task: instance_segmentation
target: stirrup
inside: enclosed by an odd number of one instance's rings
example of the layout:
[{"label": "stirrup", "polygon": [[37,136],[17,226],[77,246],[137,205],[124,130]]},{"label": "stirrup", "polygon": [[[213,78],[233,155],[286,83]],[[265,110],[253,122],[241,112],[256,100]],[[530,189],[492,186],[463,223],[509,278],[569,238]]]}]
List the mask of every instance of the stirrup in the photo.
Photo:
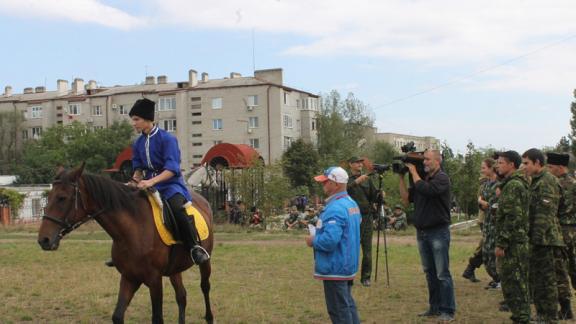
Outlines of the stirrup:
[{"label": "stirrup", "polygon": [[[210,256],[208,252],[200,245],[196,245],[192,247],[191,252],[191,258],[194,264],[202,264],[210,260]],[[194,251],[198,251],[199,249],[201,254],[202,253],[204,257],[207,257],[202,262],[198,263],[196,261],[194,258]]]}]

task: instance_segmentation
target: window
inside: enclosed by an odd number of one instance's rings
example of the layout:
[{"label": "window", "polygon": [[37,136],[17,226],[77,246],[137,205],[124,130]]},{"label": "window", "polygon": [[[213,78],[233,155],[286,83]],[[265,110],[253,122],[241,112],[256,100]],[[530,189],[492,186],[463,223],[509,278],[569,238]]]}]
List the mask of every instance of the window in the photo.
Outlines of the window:
[{"label": "window", "polygon": [[200,159],[204,156],[202,155],[193,155],[193,158],[198,158]]},{"label": "window", "polygon": [[92,115],[95,116],[102,116],[102,107],[99,105],[94,105],[96,106],[92,106]]},{"label": "window", "polygon": [[96,130],[100,130],[104,128],[104,126],[97,125],[92,127],[94,128],[92,129]]},{"label": "window", "polygon": [[43,210],[42,203],[42,199],[40,198],[33,198],[31,199],[32,207],[32,216],[34,217],[38,217],[42,216],[44,212]]},{"label": "window", "polygon": [[316,110],[317,108],[317,100],[314,98],[307,98],[307,107],[305,108],[309,108],[311,110]]},{"label": "window", "polygon": [[213,140],[213,145],[217,145],[222,143],[224,141],[220,140],[215,140],[214,142]]},{"label": "window", "polygon": [[316,130],[316,120],[314,119],[312,119],[311,124],[311,130],[314,130],[312,131]]},{"label": "window", "polygon": [[289,115],[284,115],[283,118],[283,122],[284,128],[293,128],[293,120],[291,116]]},{"label": "window", "polygon": [[212,98],[212,109],[222,109],[222,98]]},{"label": "window", "polygon": [[248,127],[251,128],[258,128],[259,126],[259,122],[258,117],[249,117],[249,123]]},{"label": "window", "polygon": [[285,105],[288,105],[289,103],[289,93],[286,91],[284,91],[283,94],[283,101]]},{"label": "window", "polygon": [[192,102],[201,101],[201,97],[191,97],[191,100]]},{"label": "window", "polygon": [[200,121],[192,121],[191,124],[194,125],[199,125],[203,123]]},{"label": "window", "polygon": [[23,130],[22,133],[22,138],[23,140],[27,140],[28,138],[28,130]]},{"label": "window", "polygon": [[247,96],[246,99],[247,106],[258,106],[258,95],[249,95],[251,96]]},{"label": "window", "polygon": [[286,150],[291,147],[292,142],[292,138],[290,137],[286,137],[285,135],[283,143],[283,149]]},{"label": "window", "polygon": [[122,115],[128,115],[129,112],[127,106],[125,105],[121,105],[117,106],[119,107],[119,114]]},{"label": "window", "polygon": [[250,146],[253,148],[258,149],[259,147],[259,139],[257,138],[251,138],[250,141]]},{"label": "window", "polygon": [[160,111],[164,111],[175,110],[176,108],[176,98],[174,97],[161,97],[159,98],[158,109]]},{"label": "window", "polygon": [[71,115],[80,115],[80,105],[78,104],[70,104],[68,107],[68,114]]},{"label": "window", "polygon": [[212,120],[213,126],[213,130],[222,130],[223,128],[223,124],[222,119],[214,119]]},{"label": "window", "polygon": [[30,107],[30,118],[42,118],[42,107],[40,106],[33,106],[35,107]]},{"label": "window", "polygon": [[191,114],[193,115],[191,116],[202,116],[202,113],[200,112],[196,112]]},{"label": "window", "polygon": [[196,133],[192,134],[192,137],[202,137],[202,134],[200,133]]},{"label": "window", "polygon": [[200,142],[195,142],[191,144],[194,146],[202,146],[202,143]]},{"label": "window", "polygon": [[296,99],[296,104],[297,108],[300,108],[300,99]]},{"label": "window", "polygon": [[176,119],[168,119],[163,121],[163,129],[169,132],[175,132],[176,130]]},{"label": "window", "polygon": [[41,137],[42,131],[42,127],[33,127],[32,130],[32,138],[35,139],[39,139]]}]

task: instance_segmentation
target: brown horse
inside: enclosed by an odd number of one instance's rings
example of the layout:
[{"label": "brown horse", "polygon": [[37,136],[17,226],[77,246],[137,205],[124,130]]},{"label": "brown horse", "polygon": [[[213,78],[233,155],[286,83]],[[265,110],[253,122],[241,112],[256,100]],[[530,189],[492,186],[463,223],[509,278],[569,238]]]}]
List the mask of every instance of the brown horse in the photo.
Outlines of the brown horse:
[{"label": "brown horse", "polygon": [[[182,245],[167,246],[162,241],[155,227],[150,204],[144,192],[100,176],[83,174],[84,165],[72,171],[61,171],[55,178],[52,189],[48,195],[48,202],[39,232],[38,242],[43,250],[56,250],[62,237],[93,218],[113,238],[112,251],[112,258],[117,269],[121,275],[117,304],[112,317],[113,323],[123,323],[125,311],[138,288],[144,283],[149,288],[152,306],[152,323],[163,323],[162,302],[163,304],[162,280],[163,276],[168,276],[175,290],[179,313],[179,323],[185,323],[186,293],[181,273],[193,265],[189,251]],[[213,246],[212,211],[207,201],[198,194],[193,193],[193,205],[200,211],[209,227],[209,237],[201,243],[210,254]],[[209,300],[211,265],[209,261],[199,266],[201,275],[201,287],[206,308],[205,319],[208,323],[214,322]]]}]

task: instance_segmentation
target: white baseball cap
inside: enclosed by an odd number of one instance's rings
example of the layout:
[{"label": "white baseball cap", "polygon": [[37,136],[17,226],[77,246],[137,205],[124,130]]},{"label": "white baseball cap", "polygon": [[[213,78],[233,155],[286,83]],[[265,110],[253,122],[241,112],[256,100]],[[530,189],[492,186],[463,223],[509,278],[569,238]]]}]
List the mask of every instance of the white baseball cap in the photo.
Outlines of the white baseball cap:
[{"label": "white baseball cap", "polygon": [[324,182],[328,180],[329,180],[333,181],[337,183],[346,184],[348,181],[348,175],[346,171],[342,168],[340,167],[331,167],[327,169],[326,169],[324,173],[320,175],[314,177],[314,180],[318,182]]}]

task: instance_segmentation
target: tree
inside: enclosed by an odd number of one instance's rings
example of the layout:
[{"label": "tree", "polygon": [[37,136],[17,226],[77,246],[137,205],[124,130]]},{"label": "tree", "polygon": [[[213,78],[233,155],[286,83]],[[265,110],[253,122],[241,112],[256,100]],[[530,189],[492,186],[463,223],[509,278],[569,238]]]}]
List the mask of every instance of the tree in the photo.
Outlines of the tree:
[{"label": "tree", "polygon": [[556,146],[555,149],[556,152],[569,153],[571,152],[572,145],[570,141],[566,136],[562,136],[560,140]]},{"label": "tree", "polygon": [[18,143],[17,139],[21,129],[21,126],[24,120],[22,114],[15,111],[11,111],[9,112],[0,112],[0,174],[4,174],[8,173],[9,169],[14,166],[19,156]]},{"label": "tree", "polygon": [[455,185],[457,189],[456,199],[464,212],[469,216],[478,214],[478,204],[479,176],[480,165],[482,160],[482,154],[477,150],[472,142],[469,142],[467,146],[467,151],[456,178]]},{"label": "tree", "polygon": [[120,151],[130,144],[133,132],[132,127],[125,121],[121,123],[115,122],[110,128],[93,130],[84,124],[76,122],[66,126],[57,126],[47,129],[40,140],[30,140],[25,144],[20,163],[14,169],[20,183],[48,183],[53,179],[56,167],[60,165],[66,167],[75,167],[86,161],[86,170],[97,173],[112,165]]},{"label": "tree", "polygon": [[[571,102],[571,108],[570,108],[572,116],[570,121],[571,131],[570,135],[568,136],[572,145],[571,146],[571,151],[573,155],[576,155],[576,147],[575,143],[576,139],[576,101]],[[574,96],[576,97],[576,89],[574,92]]]},{"label": "tree", "polygon": [[376,141],[371,147],[368,151],[368,156],[374,163],[378,163],[382,164],[385,163],[390,164],[395,156],[400,155],[394,147],[394,146],[389,143],[381,141]]},{"label": "tree", "polygon": [[318,167],[319,156],[312,144],[304,142],[302,139],[299,139],[293,143],[283,155],[282,160],[282,165],[284,173],[290,180],[293,187],[305,186],[308,187],[310,192],[313,192],[313,176],[318,174],[320,168]]},{"label": "tree", "polygon": [[373,118],[368,107],[358,99],[350,92],[344,101],[338,91],[334,90],[327,95],[322,97],[320,111],[317,118],[318,132],[318,151],[322,165],[336,165],[353,155],[359,154],[362,143],[366,142],[366,132],[371,131],[373,126]]}]

